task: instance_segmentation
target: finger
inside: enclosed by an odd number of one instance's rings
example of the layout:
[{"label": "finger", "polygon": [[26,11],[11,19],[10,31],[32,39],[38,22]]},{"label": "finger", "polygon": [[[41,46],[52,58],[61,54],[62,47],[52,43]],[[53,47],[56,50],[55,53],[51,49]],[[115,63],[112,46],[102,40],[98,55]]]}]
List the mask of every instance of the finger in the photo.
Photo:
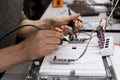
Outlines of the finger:
[{"label": "finger", "polygon": [[59,45],[55,45],[51,44],[53,45],[47,45],[47,50],[55,50],[59,48]]},{"label": "finger", "polygon": [[75,28],[78,29],[83,27],[83,25],[80,21],[76,20],[75,21]]},{"label": "finger", "polygon": [[60,39],[56,38],[47,38],[46,43],[49,44],[59,44],[60,43]]},{"label": "finger", "polygon": [[56,37],[60,39],[62,39],[64,36],[64,34],[59,32],[56,32]]},{"label": "finger", "polygon": [[61,27],[63,31],[66,30],[71,30],[73,29],[69,26],[65,25]]},{"label": "finger", "polygon": [[71,35],[72,37],[73,33],[70,29],[68,32],[67,30],[68,35]]},{"label": "finger", "polygon": [[63,30],[61,28],[57,27],[56,26],[55,31],[62,33],[63,33]]},{"label": "finger", "polygon": [[45,36],[46,37],[54,38],[58,38],[62,39],[64,37],[63,33],[58,32],[51,30],[47,30],[43,33]]},{"label": "finger", "polygon": [[64,25],[66,26],[62,26],[62,30],[64,31],[64,35],[73,35],[72,28],[70,26]]},{"label": "finger", "polygon": [[73,32],[70,30],[66,30],[65,32],[64,30],[64,35],[73,35]]},{"label": "finger", "polygon": [[64,18],[65,21],[69,22],[69,21],[77,19],[80,15],[81,14],[74,14],[76,15],[72,15]]},{"label": "finger", "polygon": [[[55,47],[49,46],[48,47],[46,50],[46,55],[51,54],[56,50],[60,47],[58,47],[54,48],[56,47],[54,46]],[[49,48],[50,47],[52,48]]]}]

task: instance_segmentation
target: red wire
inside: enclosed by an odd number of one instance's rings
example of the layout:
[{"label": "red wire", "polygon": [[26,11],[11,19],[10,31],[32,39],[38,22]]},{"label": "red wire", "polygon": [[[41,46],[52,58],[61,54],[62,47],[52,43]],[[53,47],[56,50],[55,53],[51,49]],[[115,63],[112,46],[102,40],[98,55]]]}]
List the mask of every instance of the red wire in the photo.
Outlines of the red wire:
[{"label": "red wire", "polygon": [[120,46],[120,44],[116,43],[113,44]]}]

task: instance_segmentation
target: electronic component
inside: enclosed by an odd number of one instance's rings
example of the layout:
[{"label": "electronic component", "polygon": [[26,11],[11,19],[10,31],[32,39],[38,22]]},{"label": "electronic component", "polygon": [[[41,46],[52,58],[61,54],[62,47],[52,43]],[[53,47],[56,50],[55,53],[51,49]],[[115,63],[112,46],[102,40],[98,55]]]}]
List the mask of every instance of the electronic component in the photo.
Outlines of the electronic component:
[{"label": "electronic component", "polygon": [[114,41],[113,37],[106,37],[103,43],[103,47],[100,51],[100,54],[103,56],[108,56],[113,55],[114,51]]},{"label": "electronic component", "polygon": [[71,41],[68,42],[70,43],[83,43],[87,40],[89,39],[85,38],[82,38],[80,39],[75,39]]},{"label": "electronic component", "polygon": [[[100,47],[100,52],[102,56],[109,56],[112,55],[114,52],[113,52],[114,50],[113,49],[114,48],[114,41],[112,37],[108,37],[106,38],[104,34],[105,31],[103,30],[103,26],[105,23],[103,21],[104,21],[104,19],[102,19],[98,27],[97,27],[96,31],[97,31],[98,43],[99,43],[99,47]],[[107,22],[106,24],[105,27],[107,26]],[[103,22],[103,23],[102,22]]]},{"label": "electronic component", "polygon": [[39,59],[35,59],[37,60],[34,60],[29,68],[27,76],[25,79],[26,80],[37,80],[38,71],[40,67],[40,63],[41,63]]},{"label": "electronic component", "polygon": [[97,32],[97,36],[99,40],[98,39],[99,46],[102,50],[103,46],[103,43],[105,38],[102,26],[99,25],[96,30]]},{"label": "electronic component", "polygon": [[50,61],[51,64],[69,64],[70,62],[74,62],[76,60],[72,59],[57,59],[57,56],[53,56],[55,57],[51,60]]}]

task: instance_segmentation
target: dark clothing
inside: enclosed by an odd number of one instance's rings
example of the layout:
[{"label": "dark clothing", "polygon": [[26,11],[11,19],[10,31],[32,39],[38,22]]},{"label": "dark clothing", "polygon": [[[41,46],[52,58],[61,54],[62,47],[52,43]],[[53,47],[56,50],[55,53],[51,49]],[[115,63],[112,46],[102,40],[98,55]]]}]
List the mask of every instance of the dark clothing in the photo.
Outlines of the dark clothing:
[{"label": "dark clothing", "polygon": [[[14,29],[18,26],[19,26],[19,24],[22,19],[22,13],[21,15],[22,8],[23,0],[0,0],[0,40],[2,37],[3,36],[7,33]],[[6,47],[11,45],[15,43],[16,37],[16,33],[14,33],[12,34],[4,39],[4,40],[0,42],[0,48]]]},{"label": "dark clothing", "polygon": [[[21,15],[22,8],[23,0],[0,0],[0,39],[7,33],[19,26],[20,21],[21,23],[22,17],[22,13]],[[16,38],[16,33],[14,33],[10,35],[0,42],[0,48],[2,48],[15,44]],[[1,78],[1,73],[0,76]]]},{"label": "dark clothing", "polygon": [[24,5],[23,10],[28,19],[35,20],[41,19],[40,18],[44,12],[45,10],[41,2],[41,0],[24,0],[24,2],[23,7]]},{"label": "dark clothing", "polygon": [[24,5],[23,10],[28,19],[35,20],[36,20],[40,19],[42,15],[47,8],[51,1],[52,0],[24,0],[24,4],[23,7]]}]

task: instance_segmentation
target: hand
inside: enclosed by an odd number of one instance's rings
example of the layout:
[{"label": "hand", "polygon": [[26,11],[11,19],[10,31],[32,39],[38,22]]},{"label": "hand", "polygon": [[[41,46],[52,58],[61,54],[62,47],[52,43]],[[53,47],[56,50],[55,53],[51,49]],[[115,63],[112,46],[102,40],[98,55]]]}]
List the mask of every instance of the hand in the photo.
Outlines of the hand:
[{"label": "hand", "polygon": [[58,44],[60,43],[60,39],[63,38],[63,34],[52,30],[44,30],[40,31],[36,31],[38,32],[32,34],[32,35],[27,38],[22,42],[19,44],[21,47],[22,54],[27,58],[25,58],[27,61],[36,59],[40,58],[49,54],[53,51],[57,49],[58,49],[59,45]]},{"label": "hand", "polygon": [[[81,14],[75,14],[77,15],[65,16],[57,17],[51,18],[47,18],[43,20],[47,23],[42,25],[44,26],[42,27],[46,27],[48,29],[54,29],[56,27],[62,28],[60,27],[67,24],[72,20],[76,20],[80,15]],[[82,25],[82,24],[81,22],[79,26],[76,27],[81,27]]]},{"label": "hand", "polygon": [[[67,25],[71,20],[75,21],[75,25],[76,29],[83,27],[83,24],[81,22],[77,21],[77,18],[81,15],[79,14],[75,14],[77,15],[66,16],[60,17],[48,18],[41,20],[31,21],[33,20],[25,20],[21,22],[21,25],[32,24],[33,25],[40,26],[41,28],[41,26],[48,30],[54,30],[59,32],[63,32],[65,35],[70,34],[74,34],[72,32],[72,28],[71,27]],[[26,28],[21,28],[18,32],[18,37],[25,39],[27,37],[38,30],[34,29],[36,28],[30,27],[24,27]]]},{"label": "hand", "polygon": [[[34,21],[33,24],[44,27],[45,29],[50,30],[54,30],[66,33],[70,32],[72,29],[69,25],[68,27],[67,25],[72,19],[75,23],[76,30],[77,29],[83,27],[83,24],[81,22],[77,21],[77,20],[80,15],[81,14],[77,14],[75,15],[68,16],[56,17],[52,18],[48,18],[41,20]],[[41,25],[41,23],[42,23],[42,24]]]}]

